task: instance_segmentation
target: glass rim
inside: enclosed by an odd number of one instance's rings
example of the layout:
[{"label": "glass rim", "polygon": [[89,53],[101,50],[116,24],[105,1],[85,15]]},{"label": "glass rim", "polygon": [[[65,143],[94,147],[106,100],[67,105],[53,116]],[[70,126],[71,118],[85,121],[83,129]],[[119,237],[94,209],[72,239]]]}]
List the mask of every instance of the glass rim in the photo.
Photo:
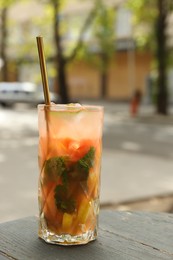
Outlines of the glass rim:
[{"label": "glass rim", "polygon": [[75,106],[75,103],[71,103],[73,104],[52,104],[48,105],[44,104],[38,104],[37,107],[38,109],[51,108],[53,109],[51,110],[59,111],[63,111],[68,109],[69,107],[71,111],[81,110],[82,112],[82,110],[86,111],[84,110],[93,111],[100,111],[104,110],[104,106],[96,105],[87,105],[83,104],[79,106]]}]

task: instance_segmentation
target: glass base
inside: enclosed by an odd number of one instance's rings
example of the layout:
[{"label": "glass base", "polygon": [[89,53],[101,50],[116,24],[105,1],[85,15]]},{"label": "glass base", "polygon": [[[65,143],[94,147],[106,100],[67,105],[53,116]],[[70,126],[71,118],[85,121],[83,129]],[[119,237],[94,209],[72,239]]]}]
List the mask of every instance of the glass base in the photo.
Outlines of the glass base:
[{"label": "glass base", "polygon": [[52,232],[47,230],[48,229],[40,230],[39,231],[38,236],[46,242],[52,244],[64,245],[65,246],[85,244],[89,243],[91,241],[95,240],[97,237],[97,232],[96,230],[92,231],[90,230],[86,232],[79,235],[74,236],[67,234],[58,235]]}]

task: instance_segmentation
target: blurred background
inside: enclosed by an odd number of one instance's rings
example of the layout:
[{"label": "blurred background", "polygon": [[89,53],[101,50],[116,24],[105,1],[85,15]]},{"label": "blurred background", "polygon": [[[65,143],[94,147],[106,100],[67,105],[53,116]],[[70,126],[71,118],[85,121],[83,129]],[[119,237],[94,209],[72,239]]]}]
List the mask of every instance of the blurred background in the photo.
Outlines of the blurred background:
[{"label": "blurred background", "polygon": [[103,136],[103,149],[101,191],[101,207],[122,210],[142,210],[172,212],[173,208],[173,81],[173,6],[173,0],[71,0],[0,0],[0,222],[37,214],[37,184],[38,180],[37,151],[38,140],[37,117],[37,103],[44,103],[36,42],[35,37],[39,35],[43,36],[51,96],[51,100],[57,103],[63,103],[74,102],[103,105],[105,109]]}]

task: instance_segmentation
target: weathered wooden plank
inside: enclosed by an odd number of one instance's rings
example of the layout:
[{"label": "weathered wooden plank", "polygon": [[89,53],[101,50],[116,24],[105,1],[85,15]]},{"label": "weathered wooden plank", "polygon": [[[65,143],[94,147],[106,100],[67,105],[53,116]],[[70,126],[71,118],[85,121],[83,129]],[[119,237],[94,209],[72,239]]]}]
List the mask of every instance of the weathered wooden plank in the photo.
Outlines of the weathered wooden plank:
[{"label": "weathered wooden plank", "polygon": [[1,255],[1,251],[0,254],[0,260],[8,260],[9,258],[7,256]]},{"label": "weathered wooden plank", "polygon": [[[95,260],[111,259],[124,260],[169,260],[173,259],[173,255],[166,251],[163,252],[158,249],[153,248],[149,243],[143,243],[142,228],[142,223],[138,233],[136,226],[134,226],[136,233],[131,231],[132,228],[132,220],[129,220],[129,224],[131,227],[128,232],[128,219],[123,229],[122,227],[122,233],[120,227],[123,226],[122,217],[127,218],[127,212],[120,213],[118,212],[106,212],[102,211],[100,218],[100,226],[99,239],[96,241],[83,246],[67,247],[53,245],[49,245],[37,237],[37,219],[33,217],[23,219],[11,222],[4,223],[0,225],[0,252],[3,252],[15,259],[23,260],[31,259],[35,259],[39,260],[43,259],[48,260],[57,260],[80,259],[84,260],[88,259]],[[155,225],[151,225],[149,214],[148,217],[149,219],[143,227],[146,228],[148,222],[150,227],[149,234],[152,233],[152,227]],[[138,216],[143,224],[145,217],[145,212]],[[134,213],[135,219],[137,213]],[[133,224],[136,225],[136,221]],[[161,238],[162,234],[160,234]]]},{"label": "weathered wooden plank", "polygon": [[106,230],[114,230],[116,234],[147,245],[151,247],[155,248],[161,251],[169,253],[171,255],[173,260],[173,214],[159,213],[135,212],[116,212],[116,214],[113,212],[103,211],[100,217],[100,220],[102,224],[102,228]]}]

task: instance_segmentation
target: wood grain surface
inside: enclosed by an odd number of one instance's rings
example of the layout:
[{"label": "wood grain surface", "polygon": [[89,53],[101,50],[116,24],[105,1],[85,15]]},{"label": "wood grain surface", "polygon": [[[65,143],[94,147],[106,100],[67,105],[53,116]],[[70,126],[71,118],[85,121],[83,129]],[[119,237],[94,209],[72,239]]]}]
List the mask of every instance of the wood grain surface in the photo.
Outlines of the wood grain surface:
[{"label": "wood grain surface", "polygon": [[106,211],[102,210],[100,214],[100,219],[99,236],[97,240],[86,245],[65,247],[61,246],[46,244],[45,242],[38,238],[37,233],[38,226],[36,217],[30,217],[0,224],[0,260],[15,259],[24,260],[30,259],[39,260],[43,259],[48,260],[69,260],[77,259],[84,260],[88,259],[93,260],[109,260],[113,259],[118,260],[129,260],[133,259],[140,260],[156,260],[173,259],[173,215],[164,213],[129,212]]}]

